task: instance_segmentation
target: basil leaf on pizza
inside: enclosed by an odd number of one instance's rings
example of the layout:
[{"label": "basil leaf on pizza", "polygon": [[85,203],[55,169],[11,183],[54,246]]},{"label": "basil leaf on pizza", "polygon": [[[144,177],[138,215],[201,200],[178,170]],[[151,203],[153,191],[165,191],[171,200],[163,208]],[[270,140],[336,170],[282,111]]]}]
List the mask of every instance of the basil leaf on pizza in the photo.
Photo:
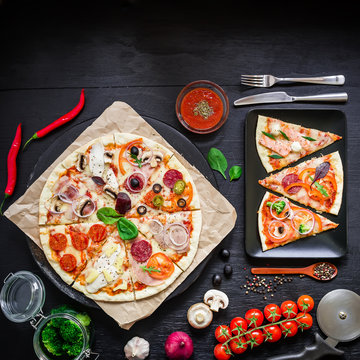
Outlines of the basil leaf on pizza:
[{"label": "basil leaf on pizza", "polygon": [[114,224],[119,221],[119,219],[123,216],[118,213],[117,213],[115,209],[108,207],[102,207],[104,208],[100,208],[97,212],[97,215],[98,219],[102,221],[105,224],[109,225]]},{"label": "basil leaf on pizza", "polygon": [[118,220],[117,225],[118,230],[120,238],[124,240],[130,240],[136,238],[138,235],[138,230],[135,224],[134,223],[127,219],[122,217]]}]

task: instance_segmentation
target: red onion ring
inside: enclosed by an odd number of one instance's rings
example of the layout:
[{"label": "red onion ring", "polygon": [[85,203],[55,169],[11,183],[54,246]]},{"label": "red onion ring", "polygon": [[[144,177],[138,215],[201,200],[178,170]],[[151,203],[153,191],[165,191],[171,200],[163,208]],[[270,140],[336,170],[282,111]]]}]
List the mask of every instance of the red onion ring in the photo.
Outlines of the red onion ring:
[{"label": "red onion ring", "polygon": [[[288,228],[287,224],[279,220],[272,220],[268,226],[268,231],[270,235],[277,239],[281,239],[285,237],[287,232]],[[274,222],[277,223],[281,223],[284,228],[284,233],[279,236],[274,234],[271,230],[271,226]]]},{"label": "red onion ring", "polygon": [[[311,233],[313,229],[315,224],[315,219],[314,214],[310,211],[306,209],[300,209],[302,210],[295,211],[291,220],[291,225],[293,229],[301,235],[305,235]],[[296,228],[293,221],[295,217],[299,212],[305,212],[311,215],[312,219],[312,225],[311,225],[309,230],[305,232],[300,232],[299,229]]]},{"label": "red onion ring", "polygon": [[[190,236],[189,232],[185,225],[181,223],[173,223],[168,225],[167,225],[164,230],[165,234],[165,243],[169,246],[167,247],[171,248],[176,251],[181,251],[179,252],[185,251],[188,247]],[[172,231],[174,231],[170,229],[175,226],[179,226],[184,229],[186,233],[186,237],[184,241],[181,243],[177,243],[172,235]]]},{"label": "red onion ring", "polygon": [[[142,172],[138,171],[134,172],[126,179],[126,184],[131,191],[131,192],[135,193],[139,193],[140,192],[146,187],[148,179],[146,177]],[[131,181],[129,180],[132,175],[138,175],[142,177],[143,177],[143,187],[138,189],[134,189],[131,185]]]},{"label": "red onion ring", "polygon": [[[53,210],[51,207],[52,200],[56,198],[57,196],[58,200],[63,201],[60,197],[60,195],[59,194],[55,194],[45,202],[45,207],[50,213],[55,214],[61,214],[65,212],[65,208],[63,211],[56,212],[58,211]],[[50,207],[49,205],[50,203]]]},{"label": "red onion ring", "polygon": [[[78,189],[73,186],[74,185],[69,185],[66,189],[58,194],[60,199],[61,200],[66,203],[67,203],[71,204],[73,201],[79,197],[79,193]],[[71,199],[64,193],[70,188],[76,190],[74,191],[76,195],[75,196],[73,199]]]},{"label": "red onion ring", "polygon": [[[131,147],[138,145],[136,143],[134,144],[129,145],[125,151],[125,157],[128,162],[133,166],[135,166],[139,167],[139,164],[135,163],[133,158],[131,158]],[[153,155],[153,153],[150,149],[145,143],[141,143],[139,142],[138,144],[142,144],[141,145],[150,150],[146,150],[140,149],[142,150],[142,154],[146,151],[152,152],[151,153],[151,155],[147,161],[141,161],[141,164],[142,166],[150,162]]]},{"label": "red onion ring", "polygon": [[[85,218],[91,216],[94,212],[96,209],[96,205],[94,201],[89,197],[85,195],[78,198],[72,202],[72,209],[75,215],[81,218]],[[92,209],[90,213],[85,215],[81,215],[77,208],[78,204],[83,200],[90,200],[90,201],[92,205]]]},{"label": "red onion ring", "polygon": [[[164,228],[163,224],[158,220],[155,219],[151,221],[149,225],[151,232],[155,235],[161,234],[163,232]],[[155,232],[151,225],[153,223],[155,223],[159,225],[161,230],[157,232]]]},{"label": "red onion ring", "polygon": [[[283,198],[279,198],[277,201],[273,202],[271,206],[270,207],[270,212],[272,216],[273,217],[278,220],[283,220],[291,216],[292,215],[292,211],[289,203],[287,199]],[[285,202],[285,206],[283,210],[284,212],[287,207],[288,209],[288,215],[282,218],[278,217],[276,212],[275,210],[276,215],[274,214],[273,209],[273,205],[278,202],[281,202],[279,201],[283,201]]]}]

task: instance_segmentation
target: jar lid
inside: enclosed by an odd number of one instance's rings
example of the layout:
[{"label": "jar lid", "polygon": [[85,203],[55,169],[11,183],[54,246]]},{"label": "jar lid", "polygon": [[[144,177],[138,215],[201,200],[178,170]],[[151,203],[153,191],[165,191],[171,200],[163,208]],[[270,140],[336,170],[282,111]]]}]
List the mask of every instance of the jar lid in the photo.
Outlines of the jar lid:
[{"label": "jar lid", "polygon": [[45,300],[45,290],[44,285],[41,279],[33,273],[26,271],[21,271],[14,273],[16,274],[11,273],[5,278],[3,286],[0,293],[0,300],[1,308],[5,316],[10,320],[17,323],[26,322],[32,318],[41,311],[43,305]]}]

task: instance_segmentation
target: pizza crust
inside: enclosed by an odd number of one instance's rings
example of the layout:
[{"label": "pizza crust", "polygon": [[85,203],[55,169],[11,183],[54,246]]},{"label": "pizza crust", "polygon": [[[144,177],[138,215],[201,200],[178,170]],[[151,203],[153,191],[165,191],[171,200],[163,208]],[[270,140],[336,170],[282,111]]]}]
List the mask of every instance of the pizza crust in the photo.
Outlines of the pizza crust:
[{"label": "pizza crust", "polygon": [[269,159],[270,159],[268,155],[271,153],[266,147],[262,146],[259,142],[262,135],[262,131],[266,131],[267,121],[267,117],[260,115],[259,114],[256,130],[256,134],[255,138],[256,142],[256,146],[259,157],[264,167],[268,173],[272,172],[273,171],[273,167],[271,164]]}]

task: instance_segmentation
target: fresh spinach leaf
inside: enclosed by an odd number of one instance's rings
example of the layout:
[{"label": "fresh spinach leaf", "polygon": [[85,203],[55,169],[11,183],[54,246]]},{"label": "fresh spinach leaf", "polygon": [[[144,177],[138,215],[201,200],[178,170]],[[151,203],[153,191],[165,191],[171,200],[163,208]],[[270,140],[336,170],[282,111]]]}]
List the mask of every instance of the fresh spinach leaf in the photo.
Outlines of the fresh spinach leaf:
[{"label": "fresh spinach leaf", "polygon": [[100,208],[97,212],[97,216],[99,220],[108,225],[116,223],[121,217],[123,216],[118,213],[117,213],[115,209],[108,207],[102,207],[104,208]]},{"label": "fresh spinach leaf", "polygon": [[235,180],[240,178],[242,174],[242,169],[239,165],[235,165],[231,167],[229,171],[230,179],[230,181]]},{"label": "fresh spinach leaf", "polygon": [[118,220],[117,225],[118,231],[121,239],[125,240],[129,240],[133,239],[138,236],[138,230],[135,224],[133,223],[129,220],[123,217],[122,217]]},{"label": "fresh spinach leaf", "polygon": [[227,161],[224,155],[219,149],[213,147],[209,150],[207,158],[209,164],[212,169],[217,171],[221,173],[224,178],[227,179],[225,174],[226,168],[227,170],[228,165]]}]

